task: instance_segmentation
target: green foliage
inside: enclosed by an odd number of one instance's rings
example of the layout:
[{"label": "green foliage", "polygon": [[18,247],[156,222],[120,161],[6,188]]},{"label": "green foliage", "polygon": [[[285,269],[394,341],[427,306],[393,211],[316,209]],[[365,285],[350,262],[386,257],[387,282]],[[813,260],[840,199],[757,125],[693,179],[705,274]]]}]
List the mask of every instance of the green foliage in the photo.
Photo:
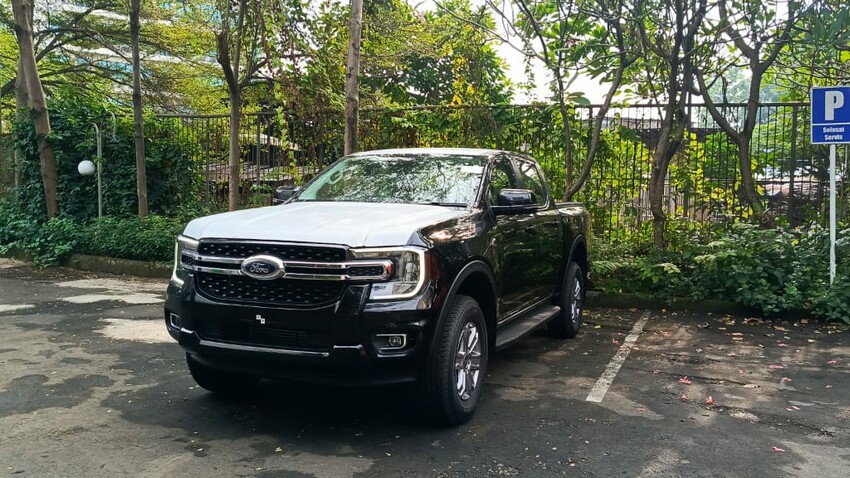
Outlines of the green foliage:
[{"label": "green foliage", "polygon": [[[97,177],[85,177],[78,174],[77,167],[81,160],[96,160],[96,143],[93,123],[101,127],[103,145],[102,172],[104,215],[127,216],[137,213],[136,174],[132,117],[118,116],[114,140],[112,134],[112,118],[107,112],[106,104],[75,89],[68,89],[52,97],[50,102],[52,130],[50,139],[56,150],[56,163],[59,182],[59,200],[60,214],[80,221],[97,216]],[[173,127],[164,119],[148,116],[145,122],[147,185],[150,211],[157,214],[172,215],[198,204],[197,194],[202,180],[193,163],[198,143],[189,135],[178,135],[179,130]],[[21,186],[16,190],[17,198],[29,217],[37,217],[43,214],[44,200],[38,152],[35,144],[32,123],[26,122],[15,125],[15,141],[24,154]]]},{"label": "green foliage", "polygon": [[82,225],[78,238],[77,250],[73,251],[78,253],[147,261],[167,261],[172,259],[174,248],[174,242],[177,235],[181,233],[187,221],[180,218],[168,218],[160,216],[150,216],[142,219],[134,218],[119,219],[115,218],[104,218],[100,221],[94,220]]},{"label": "green foliage", "polygon": [[[677,236],[667,252],[637,252],[621,246],[613,247],[597,244],[593,255],[607,259],[594,261],[595,283],[604,292],[632,293],[642,297],[669,300],[676,297],[697,300],[715,299],[735,302],[768,315],[795,310],[806,310],[817,316],[832,320],[840,320],[850,323],[850,228],[841,229],[837,246],[838,267],[836,283],[830,288],[828,281],[828,231],[818,227],[766,230],[745,224],[735,224],[711,226],[693,224],[691,234]],[[682,222],[673,228],[683,229]]]},{"label": "green foliage", "polygon": [[169,261],[173,255],[174,239],[185,227],[187,219],[150,216],[143,219],[105,217],[100,220],[77,222],[69,218],[59,218],[46,221],[29,219],[26,212],[9,201],[1,201],[0,206],[0,254],[16,251],[31,255],[36,265],[44,266],[57,264],[72,253],[151,261]]}]

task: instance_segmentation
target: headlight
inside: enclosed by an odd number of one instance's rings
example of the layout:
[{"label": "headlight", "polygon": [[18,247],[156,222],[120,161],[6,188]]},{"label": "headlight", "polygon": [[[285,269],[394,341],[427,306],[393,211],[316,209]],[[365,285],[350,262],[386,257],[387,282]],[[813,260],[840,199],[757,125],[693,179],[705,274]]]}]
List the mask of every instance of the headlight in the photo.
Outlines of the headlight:
[{"label": "headlight", "polygon": [[379,300],[394,300],[412,298],[421,292],[425,284],[428,275],[426,253],[425,249],[411,248],[383,248],[379,249],[354,249],[350,251],[354,259],[388,259],[393,261],[395,268],[388,282],[377,282],[372,284],[370,299]]},{"label": "headlight", "polygon": [[185,279],[185,269],[182,267],[184,252],[197,253],[199,242],[200,241],[181,235],[177,237],[175,245],[175,250],[174,267],[171,279],[171,281],[180,287],[182,287]]}]

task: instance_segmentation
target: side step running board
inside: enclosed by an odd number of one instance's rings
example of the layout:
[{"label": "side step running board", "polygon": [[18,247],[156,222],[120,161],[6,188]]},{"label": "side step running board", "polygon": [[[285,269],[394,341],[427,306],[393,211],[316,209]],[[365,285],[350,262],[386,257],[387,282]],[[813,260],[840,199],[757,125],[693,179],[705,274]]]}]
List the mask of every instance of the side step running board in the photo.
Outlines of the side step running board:
[{"label": "side step running board", "polygon": [[497,331],[496,344],[495,346],[496,350],[500,350],[531,333],[561,312],[561,307],[553,305],[545,305],[535,309],[526,317],[514,319],[508,324],[504,326]]}]

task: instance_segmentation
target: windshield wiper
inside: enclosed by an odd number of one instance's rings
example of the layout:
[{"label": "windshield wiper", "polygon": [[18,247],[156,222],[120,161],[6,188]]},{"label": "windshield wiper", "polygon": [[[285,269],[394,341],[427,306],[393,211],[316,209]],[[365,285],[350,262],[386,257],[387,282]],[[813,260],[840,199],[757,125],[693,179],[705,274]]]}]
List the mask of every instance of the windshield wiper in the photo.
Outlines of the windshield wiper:
[{"label": "windshield wiper", "polygon": [[422,202],[416,204],[430,205],[450,207],[461,207],[465,208],[469,205],[465,203],[447,202],[432,201],[428,202]]}]

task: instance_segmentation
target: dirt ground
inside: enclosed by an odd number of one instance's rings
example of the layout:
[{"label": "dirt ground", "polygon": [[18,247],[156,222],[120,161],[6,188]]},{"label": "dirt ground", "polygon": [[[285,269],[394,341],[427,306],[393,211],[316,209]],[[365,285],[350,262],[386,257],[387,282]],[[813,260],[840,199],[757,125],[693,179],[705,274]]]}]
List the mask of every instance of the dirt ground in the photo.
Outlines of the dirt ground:
[{"label": "dirt ground", "polygon": [[677,312],[592,308],[577,339],[560,342],[540,332],[492,358],[482,406],[473,421],[453,429],[434,428],[421,421],[407,388],[342,389],[265,381],[251,398],[224,401],[195,386],[186,369],[182,352],[166,333],[161,323],[163,282],[87,274],[65,269],[38,270],[14,261],[0,259],[0,476],[271,476],[296,477],[667,476],[709,477],[722,476],[850,476],[850,351],[846,328],[809,321],[769,322],[754,318]]}]

